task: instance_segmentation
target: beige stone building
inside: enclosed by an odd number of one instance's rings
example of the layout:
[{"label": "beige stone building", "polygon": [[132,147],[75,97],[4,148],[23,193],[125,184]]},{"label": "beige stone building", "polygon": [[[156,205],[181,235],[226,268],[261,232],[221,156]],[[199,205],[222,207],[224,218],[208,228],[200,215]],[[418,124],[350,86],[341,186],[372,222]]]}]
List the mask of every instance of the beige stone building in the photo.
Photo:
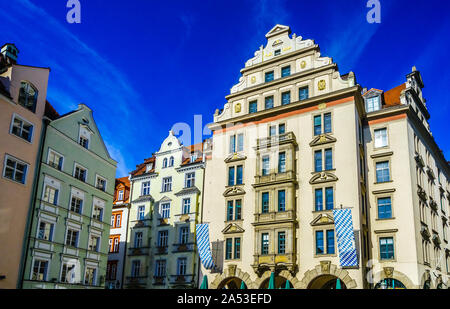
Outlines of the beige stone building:
[{"label": "beige stone building", "polygon": [[[337,283],[343,288],[417,288],[425,285],[445,287],[448,279],[448,261],[447,226],[450,170],[448,164],[431,136],[427,122],[429,116],[421,92],[423,85],[418,70],[410,73],[405,84],[387,92],[373,89],[364,93],[351,72],[342,76],[331,58],[321,56],[318,44],[293,34],[287,26],[277,25],[266,34],[267,44],[255,52],[255,56],[246,62],[238,84],[233,86],[224,107],[214,114],[212,146],[207,155],[202,221],[209,224],[212,254],[217,267],[212,270],[201,269],[209,278],[210,288],[239,288],[243,283],[249,288],[267,288],[271,274],[275,273],[275,288],[285,287],[287,280],[293,288],[336,288]],[[350,209],[358,264],[351,267],[341,267],[338,240],[335,229],[333,209]]]}]

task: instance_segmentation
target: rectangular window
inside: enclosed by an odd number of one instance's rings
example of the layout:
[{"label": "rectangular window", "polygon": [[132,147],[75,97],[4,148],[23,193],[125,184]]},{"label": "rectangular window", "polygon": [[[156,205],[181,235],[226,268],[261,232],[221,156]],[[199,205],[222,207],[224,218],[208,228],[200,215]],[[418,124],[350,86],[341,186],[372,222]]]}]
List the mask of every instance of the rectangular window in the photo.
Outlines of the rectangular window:
[{"label": "rectangular window", "polygon": [[87,149],[88,149],[89,143],[89,142],[88,138],[81,136],[80,136],[79,140],[79,144],[83,147]]},{"label": "rectangular window", "polygon": [[244,166],[241,165],[237,166],[237,171],[236,184],[238,185],[243,184],[243,167]]},{"label": "rectangular window", "polygon": [[374,144],[375,148],[384,147],[388,145],[387,134],[387,129],[385,128],[381,128],[383,129],[378,129],[374,130],[375,141]]},{"label": "rectangular window", "polygon": [[269,109],[274,107],[274,97],[272,96],[270,96],[265,98],[265,109]]},{"label": "rectangular window", "polygon": [[103,191],[106,191],[106,179],[103,178],[99,176],[97,176],[96,179],[96,188],[97,188]]},{"label": "rectangular window", "polygon": [[78,241],[79,231],[68,229],[67,231],[66,240],[65,244],[69,246],[76,247],[78,246]]},{"label": "rectangular window", "polygon": [[378,218],[381,219],[385,219],[392,218],[391,199],[390,197],[382,197],[384,198],[379,198],[377,199],[378,209]]},{"label": "rectangular window", "polygon": [[75,168],[75,172],[74,177],[84,182],[86,181],[87,170],[79,166],[76,166]]},{"label": "rectangular window", "polygon": [[122,191],[121,189],[118,193],[118,201],[123,201],[124,193],[123,189]]},{"label": "rectangular window", "polygon": [[226,241],[226,252],[225,259],[229,260],[232,259],[232,238],[227,238]]},{"label": "rectangular window", "polygon": [[169,218],[170,216],[170,203],[165,203],[161,204],[161,212],[160,214],[162,218]]},{"label": "rectangular window", "polygon": [[141,191],[141,195],[144,196],[150,195],[150,181],[146,181],[148,182],[143,182],[142,184]]},{"label": "rectangular window", "polygon": [[385,238],[380,238],[380,256],[381,260],[392,259],[394,259],[394,252],[393,237],[383,237]]},{"label": "rectangular window", "polygon": [[235,167],[229,167],[228,180],[228,186],[233,186],[235,183]]},{"label": "rectangular window", "polygon": [[327,187],[329,188],[325,188],[325,198],[326,210],[332,210],[334,207],[334,203],[333,188],[331,187]]},{"label": "rectangular window", "polygon": [[190,209],[191,199],[189,198],[185,198],[184,200],[183,198],[182,205],[182,214],[188,214],[190,213]]},{"label": "rectangular window", "polygon": [[172,191],[172,177],[165,177],[167,178],[163,178],[163,183],[162,192],[167,192]]},{"label": "rectangular window", "polygon": [[276,134],[276,126],[270,126],[269,129],[269,136],[275,136]]},{"label": "rectangular window", "polygon": [[321,134],[322,132],[322,118],[319,114],[318,116],[314,116],[314,135],[316,136]]},{"label": "rectangular window", "polygon": [[324,244],[323,231],[317,231],[315,232],[316,236],[316,254],[319,255],[324,254]]},{"label": "rectangular window", "polygon": [[314,152],[314,171],[317,172],[321,172],[322,170],[322,150],[318,150]]},{"label": "rectangular window", "polygon": [[55,205],[57,205],[58,197],[59,190],[56,189],[47,185],[45,188],[43,200],[48,203]]},{"label": "rectangular window", "polygon": [[143,232],[135,232],[134,242],[134,246],[135,248],[139,248],[143,246]]},{"label": "rectangular window", "polygon": [[46,240],[48,241],[52,241],[54,226],[55,225],[44,221],[41,221],[39,225],[38,234],[38,239]]},{"label": "rectangular window", "polygon": [[47,279],[47,273],[48,265],[48,261],[40,260],[35,260],[34,263],[33,267],[33,271],[31,280],[38,281],[46,281]]},{"label": "rectangular window", "polygon": [[376,180],[378,183],[391,181],[390,180],[389,165],[389,161],[385,161],[381,162],[377,162],[376,165]]},{"label": "rectangular window", "polygon": [[320,187],[320,189],[315,189],[315,211],[322,211],[323,209],[323,191]]},{"label": "rectangular window", "polygon": [[328,230],[326,231],[327,239],[327,254],[335,254],[335,245],[334,234],[334,230]]},{"label": "rectangular window", "polygon": [[284,152],[280,152],[282,153],[279,153],[278,172],[281,173],[285,173],[286,171],[286,153]]},{"label": "rectangular window", "polygon": [[145,206],[140,206],[138,207],[137,220],[144,220],[145,216]]},{"label": "rectangular window", "polygon": [[251,101],[253,102],[249,102],[249,114],[254,113],[258,112],[257,111],[257,101]]},{"label": "rectangular window", "polygon": [[285,211],[286,210],[285,195],[285,190],[279,190],[278,193],[278,211],[281,212]]},{"label": "rectangular window", "polygon": [[3,175],[4,177],[20,183],[25,184],[26,177],[28,166],[28,165],[8,155],[6,155],[6,163],[4,168]]},{"label": "rectangular window", "polygon": [[266,255],[269,254],[269,234],[267,233],[263,233],[261,236],[261,253],[262,255]]},{"label": "rectangular window", "polygon": [[287,67],[283,67],[281,71],[281,76],[284,77],[289,76],[291,73],[290,66],[285,66]]},{"label": "rectangular window", "polygon": [[89,240],[88,249],[88,250],[97,252],[99,248],[100,238],[96,236],[92,236],[92,234]]},{"label": "rectangular window", "polygon": [[177,261],[177,274],[178,276],[182,276],[186,275],[187,263],[187,259],[185,258],[178,258]]},{"label": "rectangular window", "polygon": [[80,214],[82,213],[82,210],[83,200],[77,197],[73,196],[72,197],[71,202],[71,206],[70,211]]},{"label": "rectangular window", "polygon": [[332,149],[325,149],[325,170],[329,170],[333,169],[332,151]]},{"label": "rectangular window", "polygon": [[288,92],[286,92],[282,93],[282,105],[286,105],[290,103],[291,101],[291,94],[289,90]]},{"label": "rectangular window", "polygon": [[236,137],[237,136],[233,135],[231,136],[230,137],[230,142],[229,149],[229,153],[235,153],[236,151]]},{"label": "rectangular window", "polygon": [[15,115],[13,119],[13,120],[10,133],[11,133],[29,142],[31,142],[33,134],[33,125],[30,123]]},{"label": "rectangular window", "polygon": [[121,214],[118,214],[115,216],[116,218],[114,226],[116,228],[120,228],[121,226]]},{"label": "rectangular window", "polygon": [[241,239],[238,237],[234,239],[234,259],[240,259],[241,247]]},{"label": "rectangular window", "polygon": [[140,275],[140,269],[141,264],[140,260],[133,260],[132,262],[131,273],[131,277],[139,277]]},{"label": "rectangular window", "polygon": [[158,234],[158,247],[167,247],[168,245],[168,231],[166,230],[164,231],[159,231]]},{"label": "rectangular window", "polygon": [[63,162],[63,157],[55,152],[51,150],[49,150],[48,161],[48,165],[53,166],[51,167],[55,168],[59,170],[62,170]]},{"label": "rectangular window", "polygon": [[270,157],[268,156],[264,156],[262,159],[262,175],[265,176],[269,174],[270,161]]},{"label": "rectangular window", "polygon": [[244,150],[244,137],[243,133],[241,133],[237,135],[237,151],[240,152]]},{"label": "rectangular window", "polygon": [[325,113],[324,116],[324,133],[330,133],[332,132],[331,117],[331,113]]},{"label": "rectangular window", "polygon": [[158,260],[156,263],[156,269],[155,273],[156,277],[165,277],[166,275],[166,261],[164,260]]},{"label": "rectangular window", "polygon": [[278,254],[285,254],[286,250],[286,236],[285,232],[278,232]]},{"label": "rectangular window", "polygon": [[379,98],[380,97],[376,96],[374,97],[373,97],[366,99],[366,109],[367,113],[375,111],[380,109],[381,107],[379,103]]},{"label": "rectangular window", "polygon": [[233,212],[234,210],[233,201],[228,201],[227,206],[227,219],[228,221],[232,221],[233,219]]},{"label": "rectangular window", "polygon": [[264,192],[263,194],[262,192],[262,213],[268,213],[269,211],[269,194],[268,192]]},{"label": "rectangular window", "polygon": [[308,87],[303,87],[299,89],[299,101],[305,100],[309,98],[309,91]]},{"label": "rectangular window", "polygon": [[186,173],[185,186],[186,188],[190,188],[194,186],[195,184],[195,172],[191,172],[193,173]]},{"label": "rectangular window", "polygon": [[235,203],[235,220],[241,220],[242,218],[242,200],[236,200]]},{"label": "rectangular window", "polygon": [[265,82],[269,82],[273,80],[274,80],[274,72],[272,71],[268,72],[266,72],[265,75]]},{"label": "rectangular window", "polygon": [[102,221],[103,217],[103,208],[98,206],[94,206],[93,216],[93,220],[94,219],[98,221]]},{"label": "rectangular window", "polygon": [[280,136],[281,135],[285,133],[286,128],[285,124],[279,124],[279,128],[278,132]]},{"label": "rectangular window", "polygon": [[180,244],[187,244],[189,240],[189,228],[187,227],[182,227],[180,230]]}]

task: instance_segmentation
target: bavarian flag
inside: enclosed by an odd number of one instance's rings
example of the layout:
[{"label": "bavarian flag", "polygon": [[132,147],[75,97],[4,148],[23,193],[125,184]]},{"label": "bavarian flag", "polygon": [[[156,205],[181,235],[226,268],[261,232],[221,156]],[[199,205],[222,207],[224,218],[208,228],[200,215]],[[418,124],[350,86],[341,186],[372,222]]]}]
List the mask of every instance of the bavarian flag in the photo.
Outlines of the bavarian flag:
[{"label": "bavarian flag", "polygon": [[351,209],[334,209],[333,212],[334,219],[338,245],[340,263],[342,267],[353,267],[358,266],[358,260],[356,251],[355,240],[353,230],[353,226]]},{"label": "bavarian flag", "polygon": [[206,269],[210,269],[214,268],[214,264],[210,247],[209,234],[209,226],[206,222],[202,224],[197,224],[196,227],[196,234],[197,246],[200,258],[203,265]]}]

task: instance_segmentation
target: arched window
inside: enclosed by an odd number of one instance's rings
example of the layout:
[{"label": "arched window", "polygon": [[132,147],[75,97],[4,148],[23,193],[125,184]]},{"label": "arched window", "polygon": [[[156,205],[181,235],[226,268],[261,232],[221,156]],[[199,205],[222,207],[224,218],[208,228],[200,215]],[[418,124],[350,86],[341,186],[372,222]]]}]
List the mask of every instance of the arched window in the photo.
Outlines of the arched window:
[{"label": "arched window", "polygon": [[163,168],[166,168],[167,166],[167,158],[164,158],[163,163]]},{"label": "arched window", "polygon": [[171,168],[174,164],[174,157],[170,157],[169,164],[169,165]]},{"label": "arched window", "polygon": [[23,106],[33,112],[35,112],[38,95],[38,90],[32,85],[28,82],[22,81],[18,100],[19,104]]}]

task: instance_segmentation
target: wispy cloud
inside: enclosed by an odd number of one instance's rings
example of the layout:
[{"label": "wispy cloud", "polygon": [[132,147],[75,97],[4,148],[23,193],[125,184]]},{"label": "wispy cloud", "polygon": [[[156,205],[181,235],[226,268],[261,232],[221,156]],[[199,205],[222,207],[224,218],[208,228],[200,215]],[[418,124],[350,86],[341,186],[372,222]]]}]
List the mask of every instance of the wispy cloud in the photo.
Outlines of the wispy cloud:
[{"label": "wispy cloud", "polygon": [[124,74],[95,50],[81,40],[68,29],[69,25],[61,22],[41,8],[28,0],[16,0],[3,3],[0,12],[0,27],[8,30],[9,39],[15,40],[21,50],[31,51],[34,55],[27,55],[27,58],[51,69],[48,96],[49,100],[61,114],[74,109],[79,102],[83,102],[92,108],[97,122],[113,158],[119,161],[118,173],[122,175],[127,174],[133,168],[132,157],[125,158],[121,153],[133,142],[127,137],[140,130],[140,124],[135,122],[133,126],[129,126],[136,114],[151,121],[152,115],[139,103],[140,97]]}]

